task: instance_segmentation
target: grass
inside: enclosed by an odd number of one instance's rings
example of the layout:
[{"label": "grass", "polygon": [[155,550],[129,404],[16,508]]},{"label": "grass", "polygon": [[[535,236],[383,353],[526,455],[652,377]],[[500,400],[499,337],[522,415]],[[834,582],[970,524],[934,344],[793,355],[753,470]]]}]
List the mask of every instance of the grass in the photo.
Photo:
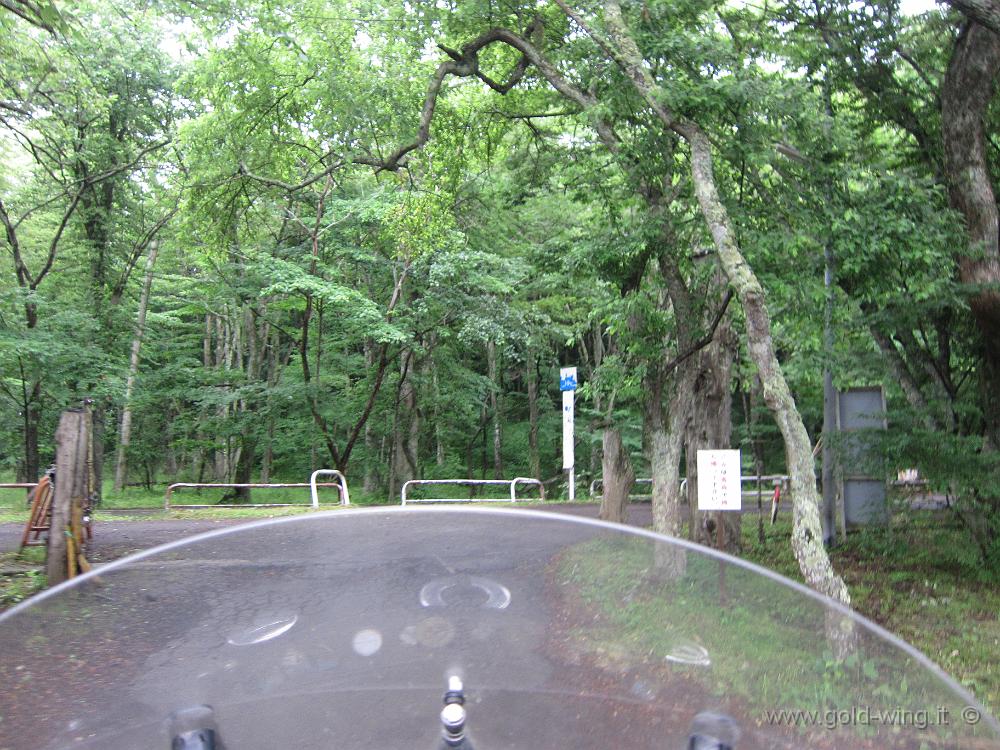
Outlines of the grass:
[{"label": "grass", "polygon": [[[932,709],[943,702],[936,685],[876,639],[861,638],[856,649],[844,659],[835,659],[825,638],[825,607],[760,575],[720,564],[706,557],[688,554],[683,575],[676,577],[659,569],[646,540],[599,539],[567,549],[556,572],[556,583],[577,594],[584,604],[575,612],[578,625],[573,638],[601,659],[617,653],[619,663],[610,665],[616,671],[635,668],[665,669],[697,682],[706,691],[739,699],[755,712],[776,708],[837,708],[868,704]],[[667,664],[684,643],[703,646],[711,660],[711,671],[697,665]]]},{"label": "grass", "polygon": [[[164,507],[164,498],[168,483],[157,483],[150,486],[129,486],[115,493],[111,479],[103,482],[102,509],[160,509]],[[271,488],[250,490],[254,503],[286,503],[309,506],[311,502],[310,489],[305,488]],[[172,495],[172,505],[195,504],[216,504],[223,501],[229,488],[177,488]],[[408,494],[410,498],[437,497],[461,498],[469,497],[470,487],[458,485],[415,486]],[[351,503],[358,506],[377,505],[394,505],[399,503],[398,494],[390,499],[383,494],[367,495],[358,487],[351,486]],[[0,514],[17,510],[25,506],[25,490],[0,489]],[[477,488],[479,496],[501,498],[509,497],[509,489],[505,486],[489,486]],[[321,504],[339,504],[339,496],[335,488],[320,487],[318,493]],[[522,485],[518,487],[518,497],[528,503],[537,502],[537,488]],[[277,482],[302,482],[301,478],[286,480],[271,480]],[[14,481],[9,476],[2,481]],[[330,479],[320,477],[321,482]],[[584,502],[590,499],[580,496]]]},{"label": "grass", "polygon": [[[1000,708],[1000,584],[983,569],[965,532],[947,511],[921,511],[895,516],[890,527],[852,531],[846,543],[830,550],[834,568],[844,577],[852,597],[853,608],[915,646],[977,696],[995,714]],[[746,517],[743,526],[743,557],[797,580],[802,580],[788,542],[791,522],[782,520],[774,527],[765,526],[768,537],[763,546],[757,540],[756,521]]]},{"label": "grass", "polygon": [[[102,509],[155,509],[164,507],[164,498],[168,484],[154,484],[149,488],[141,486],[131,486],[115,493],[111,479],[103,482]],[[290,503],[308,506],[311,502],[310,489],[303,488],[252,489],[253,503]],[[215,504],[221,502],[229,488],[207,489],[179,488],[173,492],[172,504]],[[0,513],[25,507],[25,490],[0,489]],[[336,489],[319,487],[318,493],[321,503],[339,503],[339,497]],[[373,501],[360,493],[352,493],[352,504],[367,504]]]},{"label": "grass", "polygon": [[[130,515],[116,515],[115,511],[149,510],[154,514],[142,516],[147,519],[181,517],[185,518],[256,517],[282,514],[282,508],[265,509],[249,507],[190,510],[183,510],[181,506],[187,504],[210,505],[233,501],[223,498],[230,488],[203,489],[179,488],[172,494],[172,506],[181,508],[180,515],[164,512],[155,514],[164,509],[164,499],[168,483],[154,484],[149,488],[142,486],[131,486],[115,493],[111,479],[103,483],[102,501],[99,510],[100,520],[122,520],[135,517]],[[305,511],[312,507],[309,487],[299,488],[281,488],[255,489],[251,490],[253,503],[293,504]],[[27,518],[25,490],[0,489],[0,522],[24,522]],[[335,488],[319,487],[318,494],[321,506],[333,507],[339,504],[339,496]],[[380,503],[380,498],[369,497],[356,491],[351,494],[352,504],[361,506]],[[301,512],[294,507],[290,512]]]},{"label": "grass", "polygon": [[45,549],[41,547],[28,547],[20,553],[14,552],[0,553],[0,611],[19,603],[44,588],[47,582],[42,568],[45,560]]}]

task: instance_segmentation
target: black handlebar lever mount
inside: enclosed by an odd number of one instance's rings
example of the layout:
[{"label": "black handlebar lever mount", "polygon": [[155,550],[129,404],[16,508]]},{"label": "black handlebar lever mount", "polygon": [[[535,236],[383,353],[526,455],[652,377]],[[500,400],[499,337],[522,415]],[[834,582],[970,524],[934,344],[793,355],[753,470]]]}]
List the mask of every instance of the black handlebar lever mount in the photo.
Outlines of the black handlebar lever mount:
[{"label": "black handlebar lever mount", "polygon": [[724,714],[709,712],[702,712],[695,716],[691,726],[687,750],[736,750],[736,745],[740,737],[740,730],[735,720]]},{"label": "black handlebar lever mount", "polygon": [[465,732],[465,727],[467,715],[464,706],[465,700],[463,684],[458,676],[452,675],[448,680],[448,688],[444,695],[444,706],[440,714],[442,729],[442,742],[440,746],[441,750],[473,750],[471,742]]},{"label": "black handlebar lever mount", "polygon": [[208,705],[199,705],[174,712],[168,719],[168,730],[171,737],[171,750],[223,750],[222,744],[217,744],[214,710]]}]

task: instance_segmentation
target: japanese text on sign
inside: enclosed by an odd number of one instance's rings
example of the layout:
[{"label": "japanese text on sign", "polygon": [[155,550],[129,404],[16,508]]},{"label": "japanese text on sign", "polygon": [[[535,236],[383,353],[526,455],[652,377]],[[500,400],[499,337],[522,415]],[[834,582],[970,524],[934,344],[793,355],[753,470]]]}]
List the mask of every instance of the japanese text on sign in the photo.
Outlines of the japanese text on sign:
[{"label": "japanese text on sign", "polygon": [[704,511],[737,511],[741,509],[741,468],[739,450],[699,450],[697,454],[698,492],[698,509]]}]

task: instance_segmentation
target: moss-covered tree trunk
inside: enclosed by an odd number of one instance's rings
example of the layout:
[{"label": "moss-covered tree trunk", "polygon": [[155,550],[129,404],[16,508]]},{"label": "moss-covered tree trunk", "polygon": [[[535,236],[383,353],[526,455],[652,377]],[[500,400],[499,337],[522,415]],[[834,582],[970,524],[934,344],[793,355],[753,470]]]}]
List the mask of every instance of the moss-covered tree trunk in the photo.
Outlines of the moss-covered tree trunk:
[{"label": "moss-covered tree trunk", "polygon": [[763,288],[737,245],[728,212],[718,193],[713,169],[711,145],[706,133],[694,122],[676,116],[662,104],[666,98],[646,66],[641,53],[630,33],[617,0],[605,0],[603,18],[610,40],[597,33],[563,0],[554,1],[591,36],[618,65],[663,127],[678,134],[687,142],[691,153],[691,173],[697,200],[707,228],[713,240],[719,262],[744,311],[747,323],[747,335],[750,358],[756,366],[762,383],[764,399],[778,425],[784,440],[793,506],[792,547],[803,576],[813,588],[846,604],[850,604],[850,596],[842,579],[835,573],[823,543],[819,511],[820,505],[811,442],[775,353]]},{"label": "moss-covered tree trunk", "polygon": [[[732,370],[735,354],[734,336],[727,319],[719,326],[714,341],[703,349],[696,358],[697,363],[692,396],[692,415],[686,426],[685,445],[687,492],[689,512],[689,536],[694,542],[736,553],[740,548],[741,513],[699,512],[697,506],[698,479],[697,466],[697,451],[723,449],[731,447],[732,425]],[[721,534],[717,527],[721,520]]]},{"label": "moss-covered tree trunk", "polygon": [[649,441],[649,454],[652,477],[652,510],[654,530],[665,535],[680,537],[683,533],[683,515],[681,511],[680,466],[685,428],[691,413],[691,394],[695,372],[693,362],[690,357],[675,370],[673,378],[673,392],[665,413],[663,403],[662,380],[652,382],[644,409],[645,431]]}]

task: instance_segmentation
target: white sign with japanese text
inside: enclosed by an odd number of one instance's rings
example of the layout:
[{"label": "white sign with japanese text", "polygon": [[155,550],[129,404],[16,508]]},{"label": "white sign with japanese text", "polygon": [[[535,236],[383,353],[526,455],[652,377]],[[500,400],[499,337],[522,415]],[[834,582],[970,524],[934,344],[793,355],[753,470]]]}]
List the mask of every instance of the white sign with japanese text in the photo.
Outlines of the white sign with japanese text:
[{"label": "white sign with japanese text", "polygon": [[703,511],[739,511],[741,507],[741,467],[740,450],[701,450],[697,451],[698,495],[698,510]]}]

